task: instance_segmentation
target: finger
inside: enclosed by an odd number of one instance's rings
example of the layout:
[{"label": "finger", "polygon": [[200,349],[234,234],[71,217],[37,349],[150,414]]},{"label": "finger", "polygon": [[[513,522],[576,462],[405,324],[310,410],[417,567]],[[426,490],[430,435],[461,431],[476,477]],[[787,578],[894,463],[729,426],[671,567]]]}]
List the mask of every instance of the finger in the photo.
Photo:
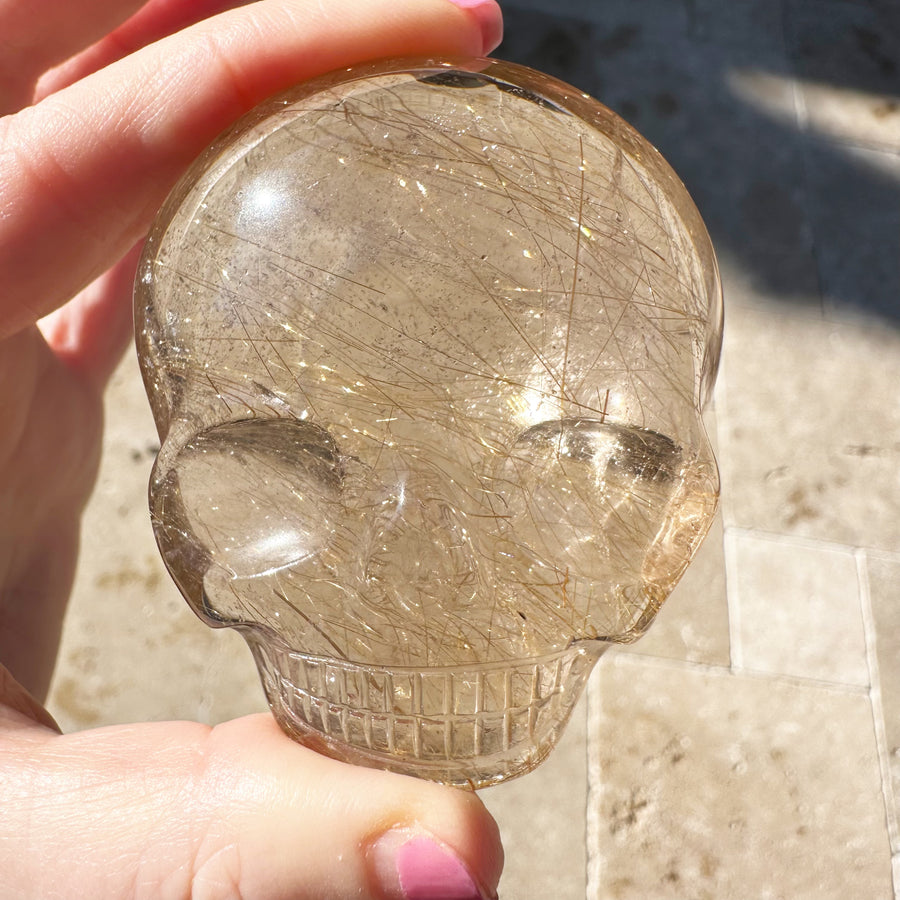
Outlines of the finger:
[{"label": "finger", "polygon": [[314,0],[264,0],[205,21],[142,50],[0,123],[0,268],[6,279],[0,303],[0,336],[7,335],[46,315],[99,275],[143,236],[156,209],[178,176],[203,147],[231,121],[266,96],[297,81],[365,59],[404,55],[479,54],[485,49],[481,17],[446,0],[334,0],[326,5]]},{"label": "finger", "polygon": [[40,321],[39,325],[44,337],[59,359],[71,369],[77,372],[99,391],[103,389],[114,371],[133,335],[133,318],[131,301],[135,274],[142,244],[139,243],[121,260],[84,289],[73,299]]},{"label": "finger", "polygon": [[6,879],[17,878],[10,895],[31,897],[74,896],[104,900],[126,896],[317,900],[419,900],[426,897],[448,900],[473,900],[494,895],[503,860],[496,826],[476,795],[392,774],[350,766],[323,757],[286,739],[268,715],[240,719],[211,730],[186,722],[112,728],[45,739],[26,754],[0,751],[0,783],[5,809],[0,828],[0,861]]},{"label": "finger", "polygon": [[106,33],[88,48],[81,51],[82,44],[73,49],[74,54],[59,65],[44,73],[38,82],[33,96],[36,102],[153,42],[228,9],[247,4],[253,0],[196,0],[188,4],[180,0],[149,0],[134,15],[113,31]]},{"label": "finger", "polygon": [[20,729],[33,729],[37,727],[59,733],[59,727],[51,715],[12,675],[9,669],[0,663],[0,727],[7,733]]},{"label": "finger", "polygon": [[127,18],[144,0],[92,0],[88,3],[74,3],[69,0],[0,0],[0,112],[10,112],[29,103],[36,78],[49,67],[65,59],[77,51],[97,40]]}]

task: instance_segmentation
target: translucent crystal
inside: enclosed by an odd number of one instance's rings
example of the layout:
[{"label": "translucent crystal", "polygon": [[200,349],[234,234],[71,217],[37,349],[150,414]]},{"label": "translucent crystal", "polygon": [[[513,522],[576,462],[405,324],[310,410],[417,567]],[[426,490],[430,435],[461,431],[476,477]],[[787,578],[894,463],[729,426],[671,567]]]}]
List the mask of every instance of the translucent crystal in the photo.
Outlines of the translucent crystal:
[{"label": "translucent crystal", "polygon": [[720,292],[714,254],[696,208],[658,152],[605,107],[569,86],[521,67],[489,60],[403,61],[352,68],[297,87],[261,105],[199,159],[166,203],[147,243],[136,288],[137,342],[144,378],[162,442],[149,489],[152,521],[163,558],[188,602],[209,624],[240,628],[254,652],[272,710],[294,737],[334,756],[460,784],[483,785],[529,770],[551,750],[602,650],[640,636],[688,564],[714,515],[719,477],[699,413],[715,374],[721,331]]}]

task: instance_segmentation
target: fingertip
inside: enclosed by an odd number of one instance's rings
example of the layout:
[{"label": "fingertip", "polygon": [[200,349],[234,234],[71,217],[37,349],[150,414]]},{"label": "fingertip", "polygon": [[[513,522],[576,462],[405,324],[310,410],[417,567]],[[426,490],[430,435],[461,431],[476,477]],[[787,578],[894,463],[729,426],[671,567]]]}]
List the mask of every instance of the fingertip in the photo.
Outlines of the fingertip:
[{"label": "fingertip", "polygon": [[495,880],[467,861],[454,849],[429,833],[411,829],[395,829],[381,836],[367,851],[369,870],[379,895],[395,900],[490,900],[497,897]]},{"label": "fingertip", "polygon": [[477,23],[482,36],[482,47],[481,54],[486,55],[495,49],[501,43],[503,36],[503,19],[501,10],[496,0],[448,0],[453,4],[465,10]]},{"label": "fingertip", "polygon": [[[397,897],[403,900],[429,900],[433,897],[448,900],[479,900],[495,898],[504,862],[504,853],[497,824],[476,792],[395,775],[412,785],[407,818],[390,830],[381,834],[371,845],[378,850],[373,860],[380,863],[382,874],[392,875]],[[392,850],[394,855],[388,855],[389,865],[385,870],[385,850]],[[396,895],[388,893],[390,900]]]},{"label": "fingertip", "polygon": [[[375,900],[474,900],[495,897],[504,859],[498,826],[476,793],[385,771],[354,766],[321,755],[290,740],[268,716],[228,722],[221,736],[222,744],[232,746],[227,761],[215,780],[230,793],[234,788],[233,772],[241,772],[247,786],[239,790],[246,801],[254,796],[266,800],[240,828],[247,864],[241,866],[251,888],[276,878],[279,885],[292,884],[316,897],[315,885],[327,885],[335,897],[371,897]],[[257,870],[256,861],[265,858],[265,868]],[[235,755],[235,740],[244,747]],[[254,848],[266,848],[261,856]]]}]

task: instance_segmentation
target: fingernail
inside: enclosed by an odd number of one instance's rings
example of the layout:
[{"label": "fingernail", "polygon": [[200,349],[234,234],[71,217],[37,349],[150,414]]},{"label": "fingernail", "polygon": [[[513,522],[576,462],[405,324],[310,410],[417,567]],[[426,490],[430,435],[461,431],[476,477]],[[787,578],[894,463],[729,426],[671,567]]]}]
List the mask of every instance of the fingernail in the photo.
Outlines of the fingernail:
[{"label": "fingernail", "polygon": [[388,833],[373,847],[376,876],[392,897],[397,895],[404,900],[488,900],[488,895],[481,890],[467,867],[450,848],[427,835],[400,836],[395,833]]},{"label": "fingernail", "polygon": [[478,22],[482,35],[483,43],[482,54],[490,53],[501,43],[503,35],[503,23],[502,12],[496,0],[448,0],[453,4],[465,10]]}]

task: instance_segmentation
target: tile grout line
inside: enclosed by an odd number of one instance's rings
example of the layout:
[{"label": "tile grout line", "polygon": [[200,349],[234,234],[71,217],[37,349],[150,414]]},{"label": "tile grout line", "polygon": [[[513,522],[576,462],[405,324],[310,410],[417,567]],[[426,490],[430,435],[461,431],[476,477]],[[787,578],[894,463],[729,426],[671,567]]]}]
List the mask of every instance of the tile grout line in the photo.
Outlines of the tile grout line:
[{"label": "tile grout line", "polygon": [[729,420],[728,371],[728,354],[725,350],[726,346],[728,323],[728,306],[725,295],[725,287],[723,282],[723,337],[715,390],[713,394],[714,418],[720,485],[720,513],[722,520],[723,563],[725,575],[725,596],[728,621],[728,651],[729,671],[733,673],[743,662],[740,638],[740,621],[736,571],[737,559],[732,525],[728,523],[734,516],[727,489],[731,479],[730,473],[726,474],[728,467],[730,442],[727,424]]},{"label": "tile grout line", "polygon": [[747,537],[758,540],[781,544],[785,546],[799,549],[816,550],[824,552],[843,553],[853,556],[862,551],[870,557],[900,561],[900,551],[848,543],[822,538],[771,531],[757,528],[736,525],[728,526],[728,530],[737,537]]},{"label": "tile grout line", "polygon": [[[728,378],[728,362],[723,336],[723,344],[713,397],[717,463],[719,471],[721,499],[719,504],[723,531],[723,560],[725,572],[725,592],[729,639],[728,655],[731,670],[742,664],[739,630],[740,621],[737,596],[736,559],[736,550],[733,545],[731,519],[730,501],[727,494],[726,472],[729,442],[726,422],[729,417]],[[723,333],[727,326],[727,305],[723,311]]]},{"label": "tile grout line", "polygon": [[794,147],[799,165],[801,182],[800,186],[803,217],[802,232],[807,240],[814,266],[819,316],[823,321],[827,319],[826,293],[824,287],[820,253],[816,237],[815,219],[812,213],[812,207],[814,192],[811,187],[810,168],[808,149],[811,133],[809,109],[801,80],[798,75],[794,59],[790,52],[790,34],[793,28],[788,2],[782,0],[782,33],[790,74],[791,89],[796,123],[796,134],[794,138]]},{"label": "tile grout line", "polygon": [[725,574],[725,583],[726,605],[728,620],[730,672],[734,673],[744,669],[744,664],[740,631],[741,627],[740,606],[737,571],[737,548],[736,543],[737,537],[731,528],[725,528],[723,538],[723,555]]},{"label": "tile grout line", "polygon": [[[866,643],[866,653],[870,679],[869,697],[875,735],[876,750],[882,784],[882,793],[885,810],[885,816],[891,853],[895,856],[900,852],[900,823],[898,819],[892,783],[887,739],[884,722],[884,714],[876,643],[877,639],[867,569],[867,555],[865,549],[856,552],[857,571],[859,584],[859,591]],[[894,878],[894,890],[896,895],[900,896],[900,885]]]},{"label": "tile grout line", "polygon": [[[701,415],[708,411],[712,411],[715,434],[715,454],[719,480],[719,512],[723,525],[723,529],[727,527],[729,516],[726,512],[729,501],[726,483],[724,463],[727,432],[725,422],[728,416],[727,375],[727,354],[725,349],[728,324],[728,314],[724,288],[722,283],[722,330],[722,341],[716,375],[716,381],[706,408],[701,411]],[[703,418],[703,427],[707,429],[708,423],[707,418]]]},{"label": "tile grout line", "polygon": [[781,5],[782,16],[781,16],[783,48],[788,67],[797,133],[806,134],[809,130],[809,113],[805,97],[800,87],[801,81],[797,74],[789,45],[789,33],[791,26],[789,22],[790,14],[788,7],[788,3],[782,0]]},{"label": "tile grout line", "polygon": [[725,678],[741,678],[790,684],[796,687],[831,692],[843,695],[868,696],[870,688],[867,684],[831,681],[794,674],[722,664],[716,664],[636,652],[616,654],[615,659],[610,658],[610,664],[633,665],[641,665],[656,668],[667,668]]},{"label": "tile grout line", "polygon": [[587,726],[588,736],[586,744],[587,768],[587,792],[585,816],[585,900],[599,900],[602,874],[602,864],[599,851],[600,845],[601,816],[599,798],[602,777],[599,748],[600,720],[601,716],[599,678],[597,674],[599,667],[594,668],[594,677],[589,679],[587,687]]},{"label": "tile grout line", "polygon": [[866,152],[877,153],[893,157],[900,157],[900,149],[894,144],[871,139],[850,137],[818,131],[813,134],[828,144],[843,150],[858,150]]}]

